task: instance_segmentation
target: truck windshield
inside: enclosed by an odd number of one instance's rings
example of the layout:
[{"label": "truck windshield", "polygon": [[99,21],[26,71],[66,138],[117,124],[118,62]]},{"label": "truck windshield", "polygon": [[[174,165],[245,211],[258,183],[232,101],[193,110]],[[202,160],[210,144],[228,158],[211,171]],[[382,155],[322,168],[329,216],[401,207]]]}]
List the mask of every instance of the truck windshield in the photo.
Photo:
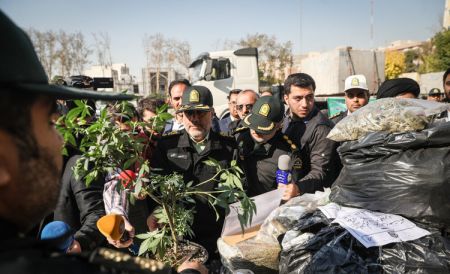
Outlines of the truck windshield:
[{"label": "truck windshield", "polygon": [[220,58],[216,59],[213,59],[212,65],[211,76],[211,80],[217,80],[226,79],[230,77],[230,60],[227,58]]},{"label": "truck windshield", "polygon": [[192,65],[191,64],[190,70],[191,82],[194,83],[200,80],[201,76],[201,71],[203,63],[203,62],[204,61],[200,60]]}]

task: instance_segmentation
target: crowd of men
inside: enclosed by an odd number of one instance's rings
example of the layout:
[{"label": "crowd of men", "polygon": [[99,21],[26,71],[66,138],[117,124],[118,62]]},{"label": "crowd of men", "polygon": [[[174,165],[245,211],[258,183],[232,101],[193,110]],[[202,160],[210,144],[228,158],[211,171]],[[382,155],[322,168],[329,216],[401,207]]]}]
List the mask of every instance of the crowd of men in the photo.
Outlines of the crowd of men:
[{"label": "crowd of men", "polygon": [[[98,246],[131,248],[135,232],[158,229],[153,212],[156,206],[147,200],[131,206],[114,185],[118,181],[114,177],[101,179],[88,187],[75,178],[71,168],[79,155],[69,158],[64,169],[60,151],[63,141],[54,126],[54,116],[57,112],[56,99],[129,100],[132,96],[121,94],[109,94],[50,85],[27,35],[0,12],[0,28],[5,40],[0,46],[2,61],[0,77],[0,229],[0,273],[58,273],[145,272],[151,270],[136,268],[137,261],[131,261],[130,257],[109,251],[99,252]],[[260,93],[254,90],[231,90],[228,97],[229,114],[219,120],[214,111],[214,97],[206,87],[192,85],[186,80],[177,80],[170,84],[167,100],[175,115],[166,125],[160,137],[154,141],[154,149],[147,154],[152,167],[157,168],[164,174],[175,172],[182,174],[185,182],[193,181],[195,185],[210,179],[216,172],[203,162],[212,157],[224,167],[229,167],[233,159],[244,169],[244,184],[248,195],[253,196],[283,187],[283,200],[330,187],[339,174],[341,165],[337,151],[338,143],[326,138],[333,126],[347,116],[368,104],[370,95],[364,75],[351,75],[345,81],[345,101],[347,110],[330,119],[318,109],[315,103],[316,82],[307,73],[294,73],[286,78],[282,94]],[[209,251],[208,271],[220,271],[220,257],[217,252],[216,241],[220,237],[224,216],[217,221],[215,213],[205,201],[197,200],[193,228],[195,240]],[[75,255],[55,254],[52,241],[40,241],[26,236],[27,232],[53,211],[55,220],[63,220],[75,230],[75,241],[68,252]],[[125,228],[131,237],[128,241],[105,240],[95,226],[96,220],[108,213],[120,214],[124,218]],[[377,92],[377,99],[390,97],[407,98],[419,98],[420,86],[412,79],[400,78],[385,81]],[[136,116],[146,122],[156,115],[156,109],[162,103],[153,99],[145,98],[139,101]],[[280,155],[290,155],[291,181],[286,184],[277,184],[275,176]],[[450,97],[450,68],[443,76],[443,95],[439,89],[431,89],[429,98],[449,103]],[[204,265],[187,261],[178,268],[178,273],[208,273]],[[168,274],[172,270],[148,259],[144,264],[154,266],[153,271]],[[200,187],[205,190],[212,190],[215,185],[213,181]],[[117,123],[120,127],[123,121],[118,119]],[[441,115],[448,118],[448,111]]]}]

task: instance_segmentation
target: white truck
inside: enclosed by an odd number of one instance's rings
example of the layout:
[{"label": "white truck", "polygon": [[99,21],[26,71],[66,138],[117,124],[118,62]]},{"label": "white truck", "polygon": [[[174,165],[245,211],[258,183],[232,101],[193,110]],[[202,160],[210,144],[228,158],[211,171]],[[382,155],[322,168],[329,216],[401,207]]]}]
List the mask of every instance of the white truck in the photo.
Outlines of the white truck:
[{"label": "white truck", "polygon": [[233,51],[223,51],[203,53],[198,56],[190,65],[191,82],[195,85],[201,85],[209,88],[213,95],[215,112],[220,119],[228,110],[228,102],[227,97],[230,90],[237,89],[251,89],[258,92],[259,88],[258,67],[258,52],[256,48],[244,48]]}]

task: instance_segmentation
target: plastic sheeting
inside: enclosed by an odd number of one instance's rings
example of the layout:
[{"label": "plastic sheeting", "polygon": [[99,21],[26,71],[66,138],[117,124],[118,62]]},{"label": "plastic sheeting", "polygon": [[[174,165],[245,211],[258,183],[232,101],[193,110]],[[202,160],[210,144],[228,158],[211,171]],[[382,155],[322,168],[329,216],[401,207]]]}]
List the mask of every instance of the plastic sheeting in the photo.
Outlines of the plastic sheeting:
[{"label": "plastic sheeting", "polygon": [[[338,225],[330,224],[327,218],[320,211],[313,214],[305,215],[294,230],[298,234],[314,234],[303,242],[283,249],[280,258],[280,274],[312,273],[450,273],[450,259],[449,240],[439,235],[441,234],[434,229],[431,235],[414,241],[391,244],[381,247],[366,248],[362,245],[344,229]],[[283,238],[283,246],[285,246],[287,240]]]},{"label": "plastic sheeting", "polygon": [[322,206],[329,202],[330,189],[326,188],[324,192],[317,192],[313,194],[305,194],[301,196],[293,198],[283,205],[274,210],[266,219],[255,237],[238,243],[234,245],[228,244],[220,238],[217,243],[223,264],[230,273],[239,269],[248,269],[258,274],[269,273],[278,273],[279,265],[279,255],[281,248],[279,241],[279,237],[297,224],[298,220],[304,215],[315,211],[318,206]]},{"label": "plastic sheeting", "polygon": [[450,225],[450,123],[442,123],[435,127],[417,132],[411,132],[400,134],[391,134],[384,132],[371,133],[357,141],[344,142],[338,149],[343,167],[339,176],[333,184],[330,200],[344,206],[363,208],[381,212],[402,215],[410,219],[433,222],[443,225]]}]

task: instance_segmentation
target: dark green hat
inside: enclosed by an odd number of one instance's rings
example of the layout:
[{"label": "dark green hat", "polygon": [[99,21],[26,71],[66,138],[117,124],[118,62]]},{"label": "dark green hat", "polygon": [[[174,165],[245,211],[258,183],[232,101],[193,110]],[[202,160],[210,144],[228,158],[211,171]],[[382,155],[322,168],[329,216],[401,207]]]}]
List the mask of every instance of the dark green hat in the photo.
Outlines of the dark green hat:
[{"label": "dark green hat", "polygon": [[1,10],[0,12],[0,32],[2,36],[2,41],[0,44],[0,92],[34,93],[35,94],[48,95],[56,98],[65,99],[88,99],[111,100],[125,100],[134,99],[133,95],[120,94],[114,93],[104,93],[61,86],[54,85],[50,85],[46,74],[37,56],[33,46],[27,34],[13,23]]},{"label": "dark green hat", "polygon": [[252,109],[252,112],[245,117],[243,121],[244,126],[248,127],[254,130],[259,133],[266,134],[271,133],[275,128],[276,123],[281,122],[284,116],[284,105],[278,97],[270,96],[263,96],[257,100],[255,104]]},{"label": "dark green hat", "polygon": [[213,98],[211,93],[209,89],[203,86],[191,86],[185,91],[183,93],[181,104],[181,106],[177,113],[185,111],[190,110],[211,111],[213,104]]}]

